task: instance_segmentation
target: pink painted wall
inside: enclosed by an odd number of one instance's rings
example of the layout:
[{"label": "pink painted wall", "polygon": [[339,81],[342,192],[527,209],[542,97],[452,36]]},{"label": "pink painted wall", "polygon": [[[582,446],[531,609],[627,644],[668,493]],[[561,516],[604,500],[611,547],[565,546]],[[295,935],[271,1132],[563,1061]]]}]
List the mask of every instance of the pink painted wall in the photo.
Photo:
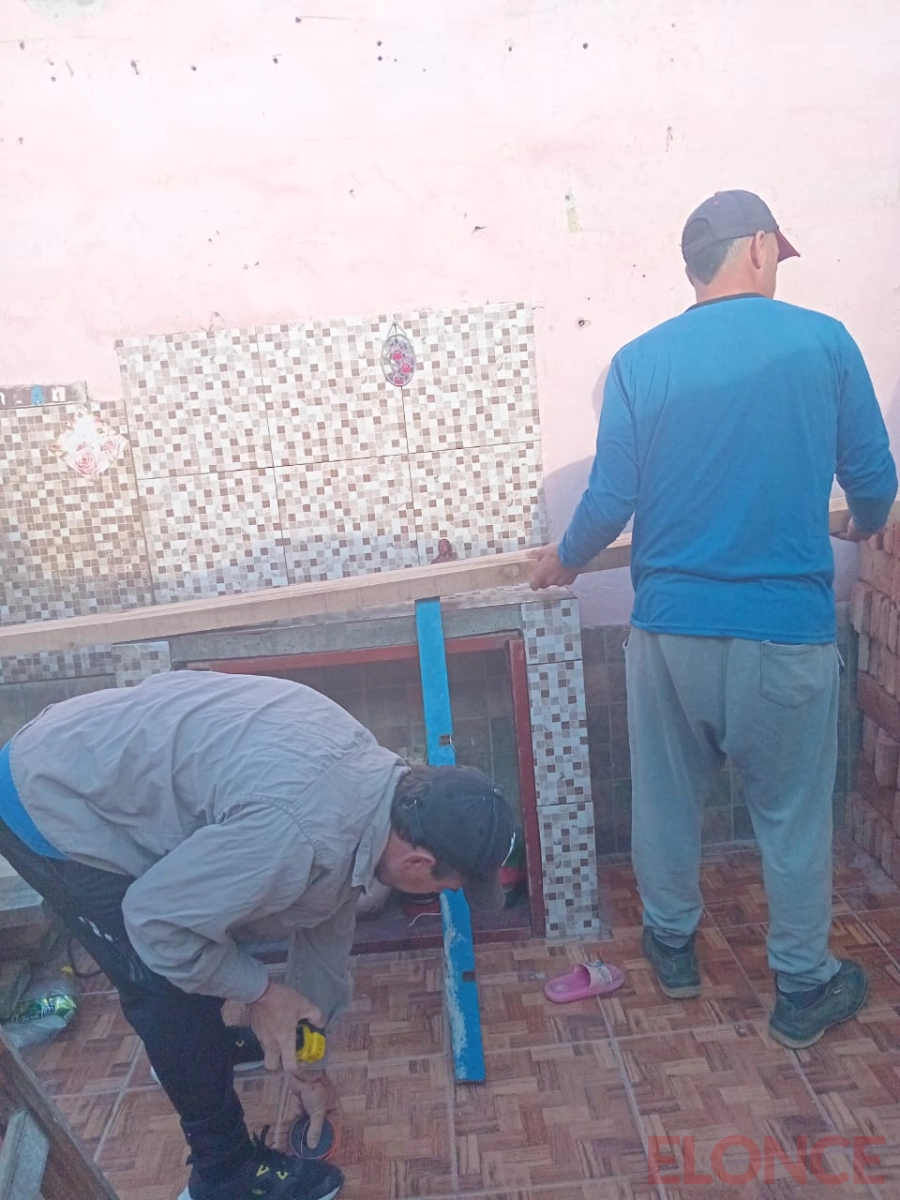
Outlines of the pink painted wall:
[{"label": "pink painted wall", "polygon": [[[296,0],[195,0],[9,0],[0,7],[0,227],[2,231],[2,383],[86,379],[95,398],[119,394],[114,338],[217,324],[229,326],[516,299],[535,302],[547,501],[556,531],[562,530],[586,476],[596,424],[598,380],[618,345],[691,302],[677,250],[681,223],[694,204],[716,188],[739,186],[761,191],[804,256],[782,268],[781,298],[831,312],[845,322],[863,347],[892,431],[900,431],[900,220],[900,116],[895,79],[900,50],[900,6],[893,0],[826,6],[819,0],[644,0]],[[628,586],[619,574],[583,581],[586,617],[622,621],[629,612]],[[854,569],[853,549],[839,547],[841,590]]]}]

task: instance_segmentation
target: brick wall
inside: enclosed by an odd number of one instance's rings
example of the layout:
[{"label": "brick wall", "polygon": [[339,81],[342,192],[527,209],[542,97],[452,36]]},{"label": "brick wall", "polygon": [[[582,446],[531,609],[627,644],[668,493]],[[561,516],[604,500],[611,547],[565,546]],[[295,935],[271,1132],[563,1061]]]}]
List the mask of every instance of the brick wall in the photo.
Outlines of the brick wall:
[{"label": "brick wall", "polygon": [[852,592],[850,614],[852,625],[859,634],[857,702],[863,716],[863,735],[854,793],[848,799],[846,826],[853,840],[874,857],[894,880],[900,883],[900,523],[860,545],[859,578]]}]

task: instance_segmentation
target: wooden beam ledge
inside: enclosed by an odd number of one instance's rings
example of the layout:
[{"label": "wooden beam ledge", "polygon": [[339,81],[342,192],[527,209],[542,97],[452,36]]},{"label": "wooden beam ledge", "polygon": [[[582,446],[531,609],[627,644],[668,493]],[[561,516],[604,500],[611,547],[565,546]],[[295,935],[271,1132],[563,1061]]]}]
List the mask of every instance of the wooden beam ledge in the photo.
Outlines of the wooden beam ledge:
[{"label": "wooden beam ledge", "polygon": [[[178,635],[230,629],[335,612],[344,612],[528,583],[531,572],[530,550],[521,550],[444,563],[311,583],[295,584],[221,597],[195,599],[121,611],[15,624],[0,628],[0,657],[72,650],[81,647],[170,638]],[[596,572],[626,566],[630,563],[631,535],[622,535],[587,565],[584,572]],[[829,523],[832,535],[845,531],[850,517],[846,500],[842,497],[830,502]],[[890,520],[900,519],[900,503],[894,505]]]}]

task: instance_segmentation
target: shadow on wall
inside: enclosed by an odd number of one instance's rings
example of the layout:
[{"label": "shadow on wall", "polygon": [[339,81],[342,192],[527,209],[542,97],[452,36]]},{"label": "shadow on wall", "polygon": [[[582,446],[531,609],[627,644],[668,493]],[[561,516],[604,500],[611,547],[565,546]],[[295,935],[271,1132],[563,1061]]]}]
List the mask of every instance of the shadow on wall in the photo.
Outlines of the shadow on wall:
[{"label": "shadow on wall", "polygon": [[[579,599],[582,626],[596,626],[612,624],[627,624],[630,619],[633,597],[629,568],[620,568],[615,570],[581,576],[571,588]],[[586,487],[594,456],[590,456],[568,464],[558,470],[545,475],[543,483],[543,503],[555,541],[562,536]],[[594,435],[602,406],[603,393],[609,370],[608,364],[598,378],[590,397],[595,418]]]}]

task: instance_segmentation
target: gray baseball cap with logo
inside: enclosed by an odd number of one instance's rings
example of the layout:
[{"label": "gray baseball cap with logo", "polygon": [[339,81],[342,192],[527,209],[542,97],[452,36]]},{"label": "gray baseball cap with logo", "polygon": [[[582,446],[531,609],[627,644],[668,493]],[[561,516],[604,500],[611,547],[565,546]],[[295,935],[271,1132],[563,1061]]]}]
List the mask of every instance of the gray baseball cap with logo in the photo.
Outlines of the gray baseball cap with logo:
[{"label": "gray baseball cap with logo", "polygon": [[697,207],[688,218],[683,230],[681,246],[685,260],[714,244],[739,238],[753,236],[756,232],[775,233],[779,248],[779,261],[800,255],[782,233],[770,209],[758,195],[748,191],[735,189],[716,193]]}]

